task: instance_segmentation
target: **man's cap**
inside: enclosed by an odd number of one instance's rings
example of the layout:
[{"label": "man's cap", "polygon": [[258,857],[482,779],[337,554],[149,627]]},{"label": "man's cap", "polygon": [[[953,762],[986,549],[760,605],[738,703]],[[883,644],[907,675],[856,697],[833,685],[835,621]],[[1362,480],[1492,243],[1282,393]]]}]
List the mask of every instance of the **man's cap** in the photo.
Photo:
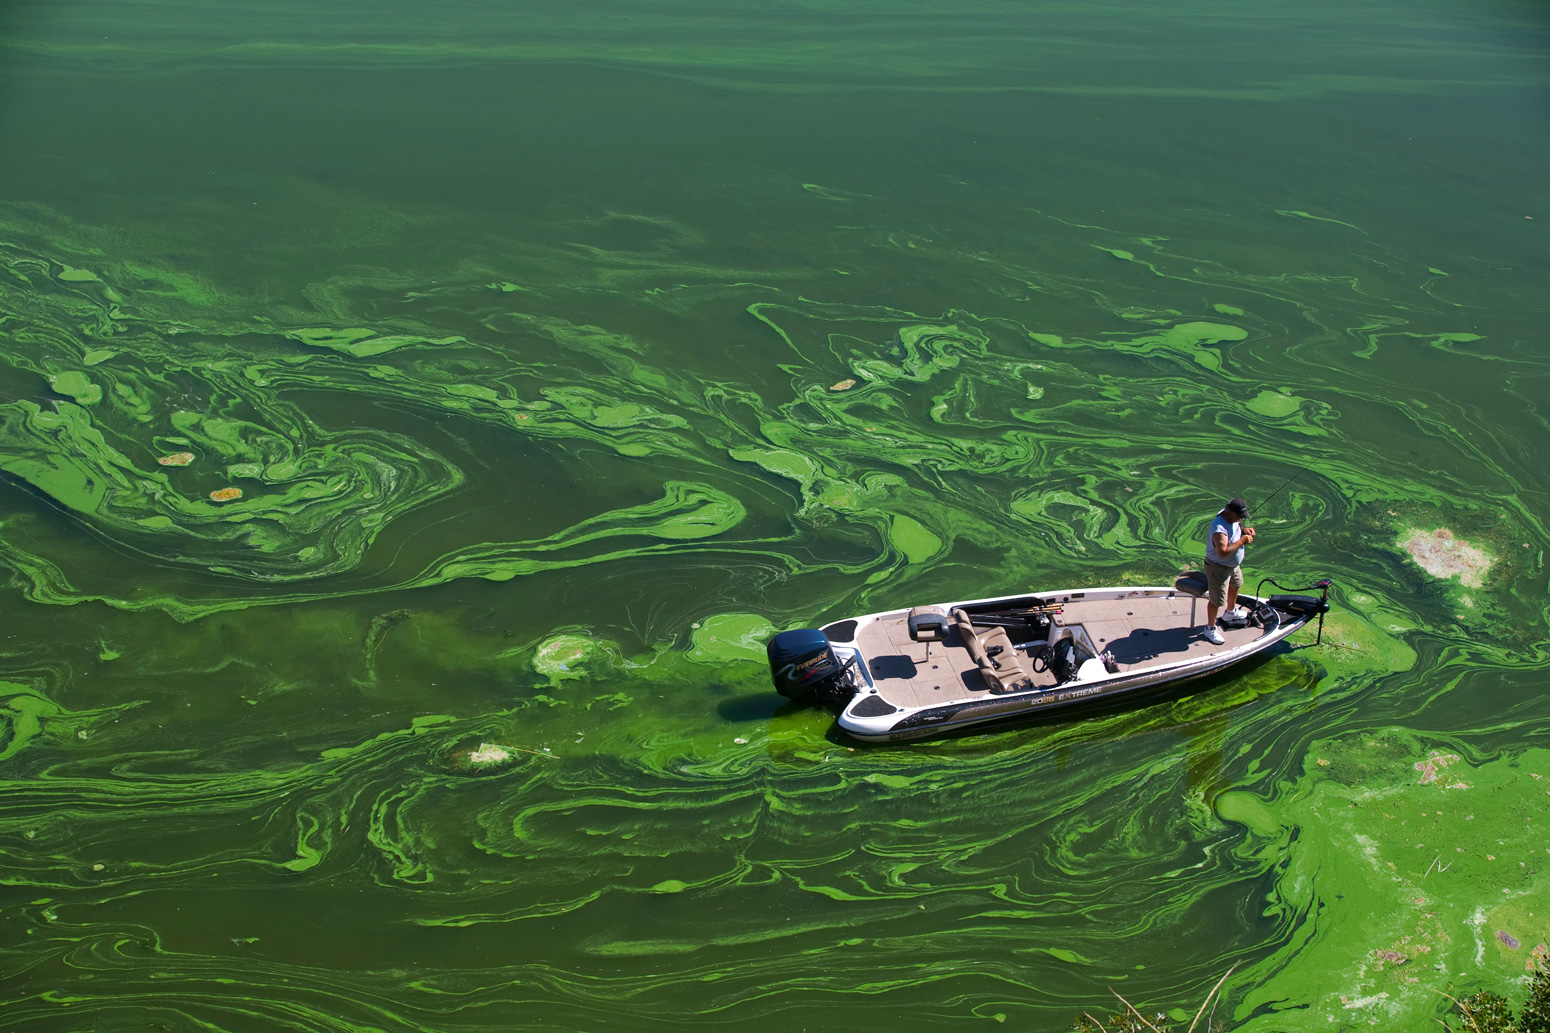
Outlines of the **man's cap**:
[{"label": "man's cap", "polygon": [[1240,498],[1234,498],[1227,502],[1223,509],[1226,512],[1231,512],[1236,514],[1241,518],[1247,518],[1249,514],[1245,501]]}]

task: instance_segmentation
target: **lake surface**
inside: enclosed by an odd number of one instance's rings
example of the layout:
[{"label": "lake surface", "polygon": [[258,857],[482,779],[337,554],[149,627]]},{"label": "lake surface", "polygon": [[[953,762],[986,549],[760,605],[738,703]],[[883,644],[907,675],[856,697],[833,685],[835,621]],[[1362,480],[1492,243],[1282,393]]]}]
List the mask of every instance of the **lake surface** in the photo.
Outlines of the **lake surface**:
[{"label": "lake surface", "polygon": [[[0,1019],[25,1030],[1056,1030],[1129,1001],[1188,1019],[1231,966],[1215,1016],[1238,1030],[1424,1028],[1450,992],[1513,988],[1550,933],[1550,697],[1546,690],[1550,21],[1541,5],[1501,2],[846,3],[118,2],[65,1],[0,7]],[[1336,580],[1327,629],[1182,700],[1128,713],[882,749],[846,742],[824,712],[780,706],[762,664],[772,631],[925,601],[1064,587],[1164,583],[1199,558],[1206,519],[1233,494],[1257,507],[1248,582]]]}]

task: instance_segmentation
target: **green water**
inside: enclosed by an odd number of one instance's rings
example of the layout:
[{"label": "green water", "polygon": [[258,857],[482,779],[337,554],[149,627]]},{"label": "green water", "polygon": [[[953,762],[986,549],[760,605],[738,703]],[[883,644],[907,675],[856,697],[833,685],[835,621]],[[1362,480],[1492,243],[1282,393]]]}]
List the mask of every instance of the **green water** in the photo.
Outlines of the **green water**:
[{"label": "green water", "polygon": [[[1513,989],[1550,927],[1547,601],[1550,25],[1541,6],[1500,2],[844,3],[113,3],[68,0],[0,6],[0,1026],[33,1031],[1059,1029],[1123,995],[1149,1009],[1193,1008],[1231,965],[1217,1017],[1242,1030],[1426,1029],[1451,990]],[[1164,583],[1197,556],[1205,519],[1231,494],[1259,501],[1306,468],[1256,520],[1249,579],[1337,580],[1330,627],[1186,699],[1130,713],[884,749],[849,745],[822,712],[777,707],[761,658],[771,631],[920,601],[1072,586]],[[1446,528],[1490,563],[1471,583],[1418,567],[1402,542]]]}]

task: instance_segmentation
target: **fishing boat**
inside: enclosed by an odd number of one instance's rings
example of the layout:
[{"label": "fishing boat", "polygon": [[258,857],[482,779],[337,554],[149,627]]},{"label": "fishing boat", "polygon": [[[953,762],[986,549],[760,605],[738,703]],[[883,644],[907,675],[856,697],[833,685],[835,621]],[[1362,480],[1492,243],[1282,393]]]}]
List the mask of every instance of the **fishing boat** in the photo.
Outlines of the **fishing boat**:
[{"label": "fishing boat", "polygon": [[919,739],[997,722],[1141,703],[1265,652],[1316,618],[1321,636],[1331,582],[1326,579],[1289,594],[1262,596],[1266,577],[1253,595],[1239,594],[1240,613],[1222,620],[1223,645],[1204,638],[1206,575],[1190,570],[1168,587],[1119,587],[1065,590],[917,606],[840,620],[821,627],[780,632],[767,644],[768,659],[777,691],[791,699],[815,701],[838,710],[838,726],[855,739],[878,742]]}]

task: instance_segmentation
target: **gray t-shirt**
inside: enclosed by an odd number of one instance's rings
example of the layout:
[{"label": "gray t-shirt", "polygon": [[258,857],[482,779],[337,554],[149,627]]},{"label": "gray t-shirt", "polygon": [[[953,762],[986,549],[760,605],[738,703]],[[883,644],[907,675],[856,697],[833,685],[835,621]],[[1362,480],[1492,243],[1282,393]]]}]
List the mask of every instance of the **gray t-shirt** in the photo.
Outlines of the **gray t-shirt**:
[{"label": "gray t-shirt", "polygon": [[1241,524],[1227,521],[1219,512],[1212,520],[1206,535],[1206,561],[1230,567],[1240,566],[1244,557],[1244,549],[1241,545],[1232,555],[1224,557],[1218,552],[1213,542],[1214,534],[1225,533],[1229,543],[1241,535]]}]

